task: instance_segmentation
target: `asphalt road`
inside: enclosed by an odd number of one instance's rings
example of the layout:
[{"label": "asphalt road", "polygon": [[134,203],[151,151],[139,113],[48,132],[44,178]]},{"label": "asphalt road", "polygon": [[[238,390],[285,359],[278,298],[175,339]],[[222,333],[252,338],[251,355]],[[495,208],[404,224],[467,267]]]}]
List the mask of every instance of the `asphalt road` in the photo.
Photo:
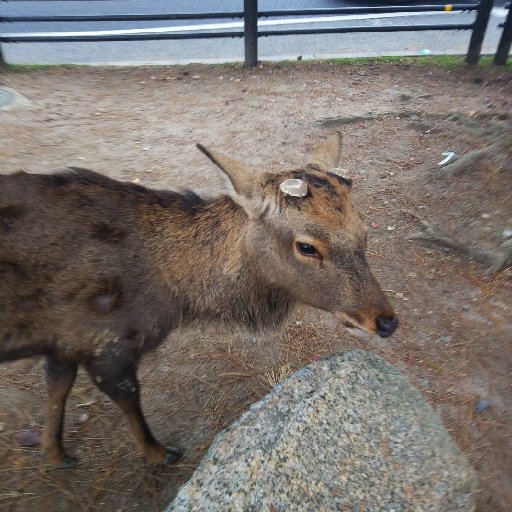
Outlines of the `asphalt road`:
[{"label": "asphalt road", "polygon": [[[154,64],[200,62],[223,62],[243,60],[243,39],[220,39],[169,41],[61,43],[26,43],[6,44],[2,46],[5,59],[10,63],[31,64],[52,64],[63,63],[86,64]],[[345,56],[414,55],[423,53],[442,54],[464,54],[467,50],[470,35],[469,31],[441,31],[349,34],[280,36],[259,38],[259,57],[263,60],[295,59],[300,55],[306,58]],[[163,13],[241,11],[243,7],[243,0],[155,0],[143,2],[136,0],[66,1],[0,1],[0,15],[30,14],[34,15],[71,14]],[[214,30],[216,26],[224,30],[240,30],[241,20],[214,19],[210,20],[124,22],[0,23],[0,32],[7,33],[117,31],[150,30],[175,30],[179,27],[203,31]],[[372,15],[337,17],[335,21],[325,21],[292,17],[285,19],[260,20],[260,26],[265,29],[298,27],[369,26],[427,24],[438,23],[470,23],[475,15],[464,13],[439,13],[435,14],[413,13],[396,13],[384,15]],[[293,9],[371,5],[384,5],[383,1],[323,0],[259,0],[260,10]],[[502,2],[496,2],[483,49],[483,53],[494,53],[501,33],[497,26],[507,16]],[[437,0],[389,3],[394,4],[445,4]]]}]

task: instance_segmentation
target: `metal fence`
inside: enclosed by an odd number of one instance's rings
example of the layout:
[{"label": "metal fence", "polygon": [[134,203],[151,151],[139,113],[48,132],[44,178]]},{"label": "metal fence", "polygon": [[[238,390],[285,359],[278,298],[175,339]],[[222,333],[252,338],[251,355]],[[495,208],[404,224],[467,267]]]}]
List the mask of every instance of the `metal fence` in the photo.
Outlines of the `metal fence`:
[{"label": "metal fence", "polygon": [[[245,66],[254,67],[258,60],[258,38],[291,35],[334,34],[365,32],[435,31],[458,30],[472,31],[466,61],[470,65],[476,65],[480,57],[482,44],[493,5],[493,0],[481,0],[475,3],[461,3],[440,5],[382,6],[352,7],[258,11],[258,0],[244,0],[244,10],[237,12],[136,14],[81,15],[33,16],[20,14],[0,17],[0,64],[5,63],[2,54],[1,44],[46,42],[80,42],[165,40],[219,38],[244,38],[245,48]],[[7,24],[39,22],[92,22],[186,20],[205,20],[208,19],[244,19],[244,31],[188,32],[163,32],[120,34],[44,34],[8,34],[2,28]],[[324,16],[346,14],[367,14],[401,12],[476,12],[475,20],[471,23],[457,24],[432,24],[336,27],[291,29],[258,30],[258,19],[291,16]],[[495,63],[505,64],[510,46],[512,25],[509,12],[502,39]],[[0,0],[3,3],[22,1],[45,1],[43,0]],[[70,0],[56,0],[64,3]],[[104,0],[92,0],[98,2]]]},{"label": "metal fence", "polygon": [[495,56],[494,60],[494,64],[499,65],[505,65],[511,48],[512,38],[512,3],[508,3],[506,7],[509,9],[508,14],[506,20],[503,25],[503,30],[502,34]]}]

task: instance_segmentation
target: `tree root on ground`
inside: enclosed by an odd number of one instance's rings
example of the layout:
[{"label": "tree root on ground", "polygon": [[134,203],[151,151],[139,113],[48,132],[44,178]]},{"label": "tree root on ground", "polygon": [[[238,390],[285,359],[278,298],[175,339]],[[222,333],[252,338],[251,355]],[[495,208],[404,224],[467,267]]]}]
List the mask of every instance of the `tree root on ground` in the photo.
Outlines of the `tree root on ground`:
[{"label": "tree root on ground", "polygon": [[404,209],[404,213],[413,217],[422,225],[424,232],[409,237],[410,240],[422,240],[431,242],[441,246],[455,250],[487,265],[485,275],[489,275],[497,272],[512,264],[512,239],[508,239],[499,246],[496,252],[491,252],[483,250],[471,244],[466,243],[450,236],[440,230],[435,229],[432,225],[412,212]]},{"label": "tree root on ground", "polygon": [[469,152],[459,158],[453,162],[444,166],[437,176],[440,178],[449,178],[460,175],[472,169],[475,169],[477,164],[481,163],[484,159],[494,161],[499,166],[505,170],[509,169],[512,153],[512,136],[508,133],[497,138],[494,143],[482,149]]},{"label": "tree root on ground", "polygon": [[463,155],[451,163],[444,166],[440,172],[436,168],[437,178],[450,178],[461,175],[474,167],[485,159],[491,158],[494,153],[493,145],[481,149],[472,151]]},{"label": "tree root on ground", "polygon": [[330,117],[315,120],[315,124],[321,126],[328,128],[351,124],[363,121],[373,121],[387,117],[409,118],[414,117],[435,120],[442,120],[465,123],[481,125],[482,121],[505,121],[510,119],[510,113],[506,111],[478,112],[471,116],[460,112],[429,112],[417,110],[396,110],[377,113],[371,113],[359,115],[354,115]]}]

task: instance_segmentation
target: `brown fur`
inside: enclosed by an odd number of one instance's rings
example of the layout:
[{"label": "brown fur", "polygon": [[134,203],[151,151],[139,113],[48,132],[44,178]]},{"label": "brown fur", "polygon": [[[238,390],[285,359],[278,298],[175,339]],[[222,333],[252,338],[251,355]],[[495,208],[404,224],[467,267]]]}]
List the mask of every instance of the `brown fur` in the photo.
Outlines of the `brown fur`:
[{"label": "brown fur", "polygon": [[[375,334],[379,317],[394,318],[394,313],[371,273],[364,258],[365,229],[351,203],[348,181],[326,172],[325,161],[335,164],[340,148],[329,139],[315,164],[282,174],[257,172],[221,154],[201,148],[230,178],[236,194],[205,201],[192,192],[182,193],[151,190],[134,184],[122,183],[85,169],[73,169],[53,175],[16,174],[0,178],[0,361],[45,354],[49,400],[42,446],[52,464],[71,464],[61,444],[65,401],[75,377],[78,363],[85,367],[96,384],[118,404],[129,420],[137,444],[150,462],[172,462],[180,455],[176,449],[162,447],[151,435],[140,408],[136,368],[141,355],[161,343],[173,328],[196,321],[242,325],[255,330],[279,325],[295,303],[302,302],[335,313],[350,323]],[[308,195],[303,198],[288,197],[279,190],[279,184],[286,178],[300,178],[308,183]],[[321,251],[322,258],[308,258],[296,253],[296,238],[304,237]]]}]

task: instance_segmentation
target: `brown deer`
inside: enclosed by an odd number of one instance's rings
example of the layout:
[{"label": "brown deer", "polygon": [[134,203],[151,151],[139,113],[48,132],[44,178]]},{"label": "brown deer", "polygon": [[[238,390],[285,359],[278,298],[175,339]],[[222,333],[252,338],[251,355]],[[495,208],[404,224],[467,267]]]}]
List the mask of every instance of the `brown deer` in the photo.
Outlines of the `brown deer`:
[{"label": "brown deer", "polygon": [[193,193],[152,190],[132,183],[122,183],[88,170],[75,168],[55,174],[35,175],[22,172],[0,176],[0,362],[38,355],[45,355],[48,402],[42,442],[49,464],[67,468],[77,463],[63,451],[62,438],[65,401],[76,376],[78,364],[83,366],[99,389],[108,395],[126,415],[138,447],[150,463],[173,463],[182,453],[177,447],[165,447],[154,439],[141,412],[136,371],[141,356],[161,343],[172,329],[194,322],[217,322],[260,329],[278,326],[296,303],[302,303],[336,314],[345,325],[387,338],[399,325],[393,309],[370,270],[365,257],[366,230],[350,199],[351,182],[337,171],[342,136],[333,133],[318,149],[312,163],[281,173],[259,171],[215,151],[197,145],[229,178],[233,193],[208,201]]}]

